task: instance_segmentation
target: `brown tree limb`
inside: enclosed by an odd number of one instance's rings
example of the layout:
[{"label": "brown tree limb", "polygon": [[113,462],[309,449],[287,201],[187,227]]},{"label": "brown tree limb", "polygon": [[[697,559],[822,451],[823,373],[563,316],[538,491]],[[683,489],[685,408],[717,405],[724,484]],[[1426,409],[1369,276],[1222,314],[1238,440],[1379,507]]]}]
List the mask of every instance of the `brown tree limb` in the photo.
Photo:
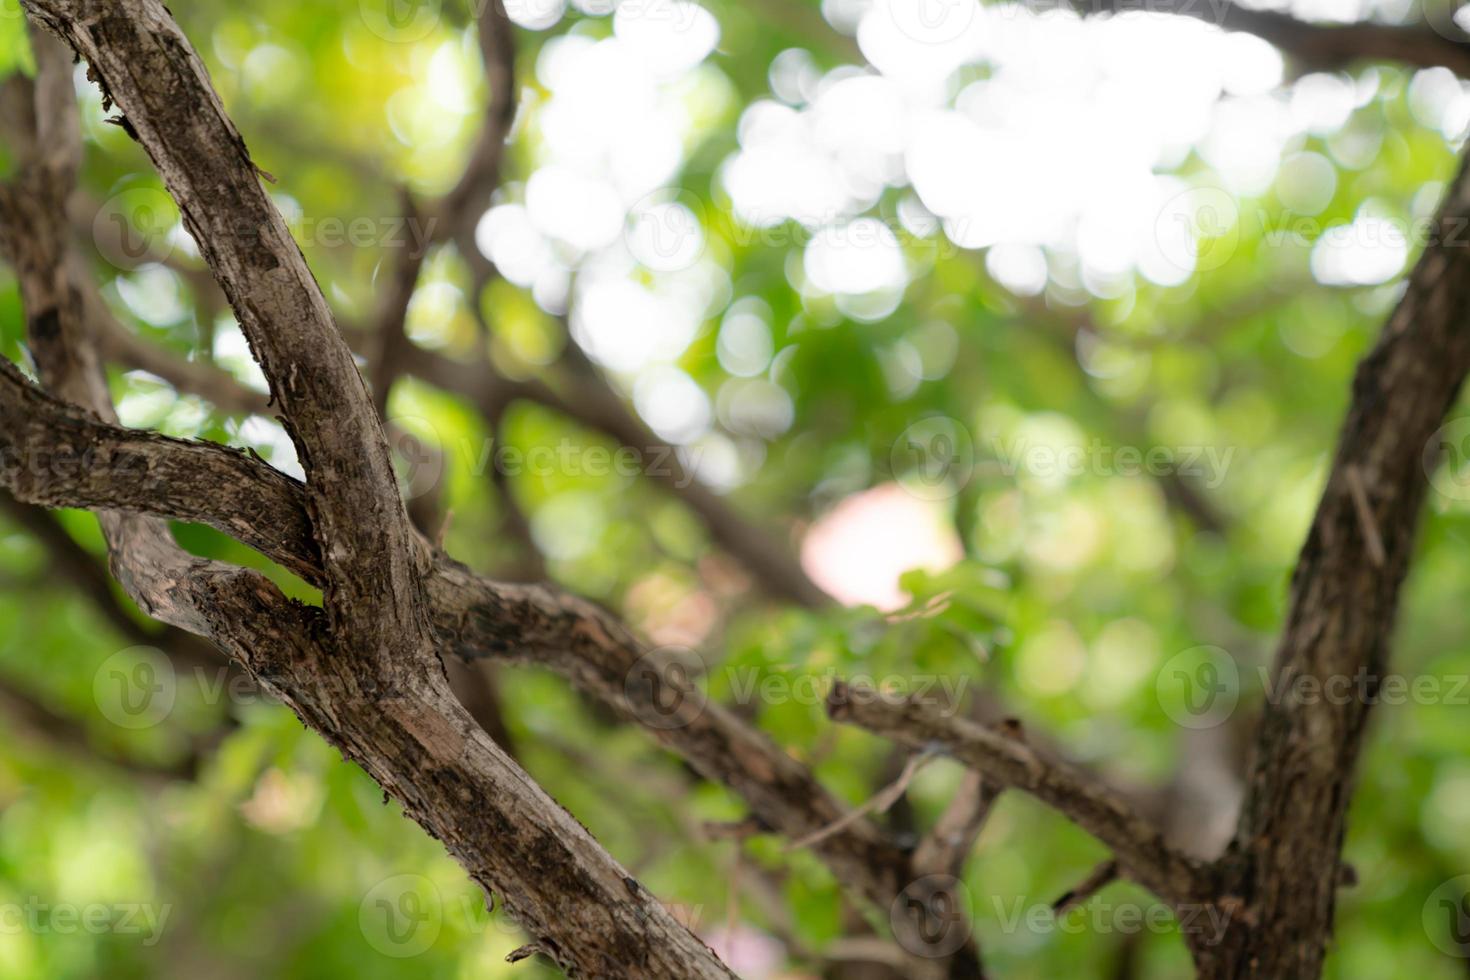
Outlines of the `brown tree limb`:
[{"label": "brown tree limb", "polygon": [[307,512],[305,487],[243,451],[208,442],[179,440],[104,422],[89,412],[56,399],[27,380],[12,363],[0,359],[0,414],[7,424],[0,428],[0,466],[6,485],[18,499],[34,504],[148,514],[209,525],[256,549],[310,582],[321,583],[324,575]]},{"label": "brown tree limb", "polygon": [[[642,723],[667,747],[681,755],[705,777],[732,787],[768,825],[795,839],[841,820],[846,811],[819,785],[807,769],[729,710],[708,702],[686,678],[666,673],[640,684],[646,650],[621,624],[598,606],[543,585],[506,585],[484,579],[439,553],[426,580],[439,645],[466,660],[486,658],[548,666],[624,716]],[[229,528],[237,511],[265,515],[250,529],[249,538],[264,553],[314,582],[322,575],[308,529],[304,487],[237,451],[104,425],[52,400],[0,361],[0,413],[16,422],[0,428],[0,450],[18,462],[0,470],[8,485],[22,497],[37,496],[50,505],[122,509]],[[846,827],[814,848],[843,883],[886,909],[908,882],[909,858],[866,821]],[[176,474],[166,493],[143,482],[47,478],[41,487],[22,474],[38,468],[25,449],[32,444],[43,461],[68,442],[64,434],[79,425],[95,458],[113,459],[115,441],[142,462],[128,468]],[[669,705],[685,706],[675,725],[667,724]]]},{"label": "brown tree limb", "polygon": [[838,683],[828,697],[828,711],[835,720],[854,724],[916,750],[935,746],[1004,787],[1025,792],[1058,811],[1114,851],[1123,874],[1148,888],[1173,907],[1195,904],[1213,895],[1213,879],[1205,865],[1176,851],[1165,842],[1162,832],[1134,808],[1123,796],[1094,777],[1066,763],[1044,757],[1019,740],[961,718],[946,717],[930,704],[886,695],[871,688],[854,688]]},{"label": "brown tree limb", "polygon": [[27,3],[30,14],[85,58],[109,105],[115,103],[153,161],[204,257],[223,289],[279,404],[309,482],[313,524],[323,548],[325,610],[336,636],[366,662],[385,662],[415,654],[428,662],[427,633],[418,601],[422,588],[413,565],[414,537],[398,492],[384,436],[359,373],[320,290],[278,210],[261,187],[259,174],[238,131],[227,117],[199,58],[159,0],[128,0],[99,7],[70,0]]},{"label": "brown tree limb", "polygon": [[[758,772],[753,778],[756,783],[766,780],[773,782],[781,778],[784,771],[795,770],[795,789],[788,802],[799,814],[812,809],[806,790],[814,785],[801,768],[763,739],[757,737],[750,733],[738,729],[735,733],[736,738],[744,740],[745,756],[750,757],[754,754],[753,760],[740,760],[756,763],[756,760],[765,760],[770,770]],[[178,605],[182,605],[181,598],[187,598],[188,592],[183,589],[177,589],[171,596],[171,604],[156,604],[153,608],[154,613],[161,613],[167,616],[175,616],[200,629],[209,629],[213,625],[204,617],[197,616],[189,610],[179,610]],[[803,819],[803,827],[811,827],[826,823],[841,814],[841,809],[823,795],[819,795],[814,813]],[[893,851],[897,858],[888,862],[886,874],[890,874],[896,879],[901,879],[901,852]],[[637,645],[625,644],[620,652],[627,655],[629,660],[637,660],[639,653]],[[213,578],[213,568],[204,572],[197,572],[198,579],[219,582],[218,588],[223,592],[223,580]],[[882,895],[894,896],[901,884],[900,880],[895,880],[882,889]],[[627,671],[625,663],[625,669],[617,670],[615,682],[617,689],[622,689]],[[828,849],[840,849],[843,841],[854,835],[845,832],[841,840],[835,839],[828,845]],[[707,754],[719,756],[721,748],[728,752],[729,744],[724,745],[715,745],[706,750]],[[241,604],[237,609],[243,614],[251,598],[245,595],[240,598]],[[309,706],[309,702],[301,701],[299,695],[295,707],[304,711]],[[562,619],[562,629],[578,629],[578,623],[569,623]],[[390,786],[401,799],[403,790],[395,786]],[[463,859],[463,853],[451,843],[451,848]],[[234,648],[244,652],[244,645],[236,643]],[[139,506],[145,508],[151,506],[144,499]],[[368,766],[375,776],[382,776],[382,774]],[[282,688],[290,690],[290,685],[283,683]],[[262,665],[262,671],[271,665],[267,663]],[[504,635],[503,630],[497,629],[498,635]],[[560,617],[560,609],[552,613]],[[135,578],[134,585],[142,585]],[[879,846],[874,839],[871,846]],[[872,874],[864,868],[863,874]],[[725,760],[726,767],[732,764]],[[207,614],[216,610],[206,610]],[[363,760],[367,765],[371,760]],[[410,804],[410,814],[414,809]],[[553,641],[560,645],[560,641]]]},{"label": "brown tree limb", "polygon": [[[1360,363],[1331,471],[1293,577],[1290,605],[1272,673],[1236,836],[1221,866],[1229,892],[1246,906],[1221,945],[1196,950],[1203,977],[1318,977],[1331,933],[1347,812],[1367,719],[1388,666],[1389,640],[1427,486],[1427,472],[1444,448],[1432,439],[1457,398],[1470,365],[1470,254],[1459,231],[1470,218],[1470,171],[1463,163],[1435,221],[1434,234],[1374,349]],[[1298,697],[1302,683],[1347,696]]]},{"label": "brown tree limb", "polygon": [[[730,977],[704,945],[674,920],[481,732],[450,694],[433,658],[416,561],[425,554],[407,521],[393,481],[382,432],[345,346],[330,328],[330,316],[280,218],[260,191],[243,145],[221,110],[197,57],[159,3],[139,0],[96,10],[65,2],[28,6],[83,54],[153,156],[233,304],[278,399],[313,482],[308,498],[315,531],[324,543],[326,622],[309,610],[289,607],[259,576],[180,555],[151,519],[103,517],[112,543],[132,563],[118,572],[149,612],[212,637],[275,688],[294,711],[363,767],[446,845],[483,886],[500,890],[540,946],[567,970],[590,975]],[[74,327],[83,320],[74,302],[63,318]]]}]

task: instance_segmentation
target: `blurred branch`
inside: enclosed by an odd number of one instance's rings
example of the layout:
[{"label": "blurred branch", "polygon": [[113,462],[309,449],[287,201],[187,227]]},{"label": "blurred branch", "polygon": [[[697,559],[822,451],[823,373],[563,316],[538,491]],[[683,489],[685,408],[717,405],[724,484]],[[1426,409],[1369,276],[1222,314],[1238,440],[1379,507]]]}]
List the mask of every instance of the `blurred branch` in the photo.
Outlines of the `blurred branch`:
[{"label": "blurred branch", "polygon": [[1117,880],[1119,875],[1118,861],[1110,859],[1101,863],[1087,878],[1058,898],[1053,904],[1053,911],[1056,916],[1060,917],[1074,907],[1083,904],[1109,884]]},{"label": "blurred branch", "polygon": [[973,849],[995,803],[1000,795],[1001,787],[972,769],[967,769],[959,786],[949,804],[926,836],[921,839],[914,853],[913,863],[919,874],[944,874],[959,878],[965,862]]},{"label": "blurred branch", "polygon": [[1073,0],[1073,8],[1084,14],[1108,13],[1123,14],[1139,11],[1174,14],[1202,20],[1228,31],[1239,31],[1256,35],[1287,53],[1306,71],[1340,71],[1362,61],[1398,62],[1416,68],[1445,67],[1470,78],[1470,37],[1451,20],[1447,9],[1441,22],[1432,27],[1427,24],[1397,25],[1368,22],[1344,24],[1322,24],[1305,21],[1278,11],[1251,8],[1222,0]]},{"label": "blurred branch", "polygon": [[[562,673],[581,689],[645,726],[667,747],[683,756],[702,776],[730,787],[769,825],[791,838],[804,837],[841,820],[846,812],[806,768],[733,712],[710,702],[684,677],[649,655],[624,626],[595,605],[546,586],[499,584],[482,578],[438,552],[425,581],[439,645],[462,657],[538,663]],[[315,581],[322,579],[302,487],[241,452],[107,426],[88,418],[73,418],[5,363],[0,365],[0,402],[8,416],[24,423],[18,432],[0,429],[0,451],[23,464],[3,472],[16,492],[38,494],[55,505],[123,508],[204,523],[248,538],[267,555]],[[888,908],[912,878],[910,858],[865,820],[845,826],[813,847],[841,881],[882,908]],[[152,480],[49,479],[39,488],[24,475],[47,461],[54,442],[68,427],[80,429],[100,460],[142,459]],[[261,515],[249,528],[231,528],[240,513]]]},{"label": "blurred branch", "polygon": [[211,526],[253,547],[310,582],[323,582],[302,485],[243,451],[208,442],[180,440],[102,422],[95,415],[53,397],[30,382],[11,363],[0,358],[0,405],[8,422],[0,432],[0,448],[8,488],[20,500],[45,506],[78,507],[154,515]]},{"label": "blurred branch", "polygon": [[42,508],[22,503],[6,492],[0,491],[0,508],[8,519],[35,539],[45,550],[51,570],[70,581],[92,604],[125,641],[138,645],[156,646],[165,650],[179,667],[216,667],[228,662],[209,644],[187,632],[164,624],[153,630],[146,628],[121,601],[101,561],[80,545],[52,514]]},{"label": "blurred branch", "polygon": [[81,758],[114,766],[147,778],[194,778],[206,756],[212,749],[207,740],[193,742],[184,756],[171,763],[154,763],[98,744],[82,722],[49,707],[32,694],[6,678],[0,676],[0,715],[23,732],[29,732],[46,744]]}]

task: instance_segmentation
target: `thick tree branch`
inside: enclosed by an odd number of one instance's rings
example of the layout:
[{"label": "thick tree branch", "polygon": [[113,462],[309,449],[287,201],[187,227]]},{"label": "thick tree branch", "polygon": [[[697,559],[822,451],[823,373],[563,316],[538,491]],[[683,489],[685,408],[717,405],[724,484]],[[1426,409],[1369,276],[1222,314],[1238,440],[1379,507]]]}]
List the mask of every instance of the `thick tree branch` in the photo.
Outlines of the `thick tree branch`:
[{"label": "thick tree branch", "polygon": [[[841,820],[845,811],[798,762],[721,705],[706,704],[697,689],[682,677],[667,672],[644,676],[646,650],[613,617],[592,604],[545,586],[493,584],[440,554],[426,580],[439,644],[467,660],[483,658],[541,664],[558,671],[585,691],[645,726],[707,778],[731,786],[768,825],[795,839]],[[119,509],[205,523],[228,533],[239,531],[264,553],[313,582],[322,576],[305,513],[305,488],[239,451],[103,425],[43,394],[8,364],[0,362],[0,412],[16,422],[0,430],[0,449],[18,462],[2,471],[7,484],[22,497],[41,497],[49,505]],[[860,893],[886,908],[907,884],[908,857],[864,821],[845,828],[815,848],[839,878]],[[51,467],[72,478],[31,480],[37,459],[66,458],[67,432],[79,433],[70,441],[89,448],[96,459],[129,459],[128,469],[166,475],[156,488],[146,481],[102,479],[97,485],[84,475],[101,467]],[[245,531],[232,527],[235,513],[254,513],[258,519]],[[670,704],[687,713],[666,724]]]},{"label": "thick tree branch", "polygon": [[27,380],[14,365],[0,358],[0,412],[6,423],[0,430],[0,466],[5,484],[18,499],[35,504],[150,514],[212,526],[254,548],[314,584],[322,581],[322,566],[307,517],[305,487],[245,452],[212,443],[180,440],[102,422],[95,415],[52,397]]},{"label": "thick tree branch", "polygon": [[159,0],[126,0],[101,6],[69,0],[27,3],[32,14],[85,58],[108,103],[116,103],[156,166],[203,255],[225,293],[279,404],[307,476],[314,529],[323,544],[325,610],[338,642],[366,665],[412,656],[430,660],[418,578],[413,564],[415,540],[397,489],[385,439],[362,380],[325,301],[281,215],[262,188],[258,172],[239,133],[227,117],[199,58]]},{"label": "thick tree branch", "polygon": [[[1346,818],[1367,718],[1388,668],[1389,640],[1427,486],[1427,472],[1445,448],[1433,439],[1470,369],[1470,251],[1461,232],[1470,216],[1470,171],[1464,163],[1436,218],[1434,237],[1414,269],[1405,292],[1375,347],[1357,369],[1351,402],[1328,480],[1293,577],[1290,606],[1273,670],[1236,837],[1222,865],[1227,886],[1247,907],[1221,947],[1198,950],[1204,977],[1317,977],[1331,932]],[[1346,691],[1346,696],[1298,697],[1306,683],[1315,691]]]},{"label": "thick tree branch", "polygon": [[[407,521],[393,481],[385,443],[363,384],[279,215],[261,192],[242,143],[221,110],[199,61],[162,6],[152,0],[124,1],[99,10],[73,3],[30,4],[47,25],[87,56],[110,98],[116,98],[159,168],[234,307],[281,404],[312,483],[307,499],[322,547],[327,617],[285,602],[260,576],[181,555],[155,520],[103,515],[121,579],[151,614],[213,638],[279,693],[294,711],[364,768],[463,863],[484,888],[500,890],[538,944],[569,972],[584,975],[729,977],[712,953],[673,919],[485,736],[451,694],[432,652],[417,563],[428,554]],[[76,345],[81,305],[73,300],[64,311],[61,334]],[[99,412],[100,373],[92,366],[85,405]],[[35,268],[25,267],[21,278],[41,280]],[[61,273],[59,250],[51,263],[53,278]]]}]

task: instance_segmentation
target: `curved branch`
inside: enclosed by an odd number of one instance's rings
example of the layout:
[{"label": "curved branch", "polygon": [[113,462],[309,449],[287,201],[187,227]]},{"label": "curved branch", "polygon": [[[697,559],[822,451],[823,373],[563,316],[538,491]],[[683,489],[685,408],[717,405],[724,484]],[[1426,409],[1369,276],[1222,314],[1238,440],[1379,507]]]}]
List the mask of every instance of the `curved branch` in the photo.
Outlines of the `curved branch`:
[{"label": "curved branch", "polygon": [[960,718],[946,717],[933,706],[914,699],[890,697],[876,690],[837,683],[828,697],[828,712],[835,720],[854,724],[915,750],[937,746],[1000,786],[1023,791],[1052,807],[1114,851],[1122,872],[1176,908],[1205,901],[1214,894],[1214,880],[1207,867],[1167,845],[1163,833],[1111,787],[1066,763],[1046,758],[1020,740]]}]

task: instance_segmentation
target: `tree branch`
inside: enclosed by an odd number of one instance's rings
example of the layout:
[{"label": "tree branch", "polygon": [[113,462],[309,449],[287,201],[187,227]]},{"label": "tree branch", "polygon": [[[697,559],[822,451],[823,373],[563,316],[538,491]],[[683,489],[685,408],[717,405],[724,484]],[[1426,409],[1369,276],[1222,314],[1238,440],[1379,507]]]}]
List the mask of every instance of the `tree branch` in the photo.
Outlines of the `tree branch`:
[{"label": "tree branch", "polygon": [[[1445,447],[1434,438],[1470,370],[1470,253],[1460,232],[1470,218],[1470,164],[1462,164],[1433,226],[1434,232],[1375,348],[1361,362],[1331,471],[1293,577],[1290,604],[1271,679],[1235,840],[1221,865],[1230,894],[1247,904],[1222,945],[1195,951],[1205,977],[1314,977],[1319,974],[1332,926],[1341,850],[1355,769],[1368,715],[1388,668],[1389,640],[1427,486],[1426,474]],[[1349,696],[1298,697],[1301,684]]]},{"label": "tree branch", "polygon": [[[197,57],[157,0],[124,0],[100,10],[70,2],[28,4],[29,9],[88,58],[108,97],[118,101],[179,202],[185,218],[230,299],[286,416],[312,483],[307,497],[315,533],[322,539],[327,616],[286,602],[258,575],[181,555],[153,520],[104,515],[120,577],[150,613],[213,638],[277,691],[294,711],[366,770],[461,861],[484,888],[500,890],[540,947],[569,971],[590,975],[730,977],[710,951],[681,926],[485,736],[450,693],[430,643],[418,566],[427,553],[409,525],[393,481],[384,439],[363,384],[279,215],[261,192],[244,146],[221,110]],[[43,311],[59,317],[76,341],[80,304],[37,311],[26,297],[35,323]],[[103,412],[93,376],[88,407]],[[28,393],[12,383],[12,394],[22,401]],[[41,280],[28,264],[21,278]]]},{"label": "tree branch", "polygon": [[1213,894],[1213,879],[1204,865],[1170,848],[1160,831],[1118,793],[1091,776],[1063,762],[1048,759],[1014,738],[963,719],[942,716],[934,707],[915,700],[887,696],[872,688],[851,688],[839,682],[829,695],[828,710],[834,720],[854,724],[916,750],[935,745],[1001,786],[1024,791],[1059,812],[1115,851],[1121,871],[1175,907],[1203,901]]},{"label": "tree branch", "polygon": [[1084,13],[1126,13],[1134,11],[1175,14],[1202,20],[1228,31],[1240,31],[1256,35],[1284,51],[1308,71],[1338,71],[1363,61],[1397,62],[1417,68],[1446,67],[1463,76],[1470,76],[1470,37],[1446,16],[1441,24],[1394,25],[1381,23],[1322,24],[1305,21],[1279,11],[1255,9],[1224,0],[1074,0],[1073,6]]}]

